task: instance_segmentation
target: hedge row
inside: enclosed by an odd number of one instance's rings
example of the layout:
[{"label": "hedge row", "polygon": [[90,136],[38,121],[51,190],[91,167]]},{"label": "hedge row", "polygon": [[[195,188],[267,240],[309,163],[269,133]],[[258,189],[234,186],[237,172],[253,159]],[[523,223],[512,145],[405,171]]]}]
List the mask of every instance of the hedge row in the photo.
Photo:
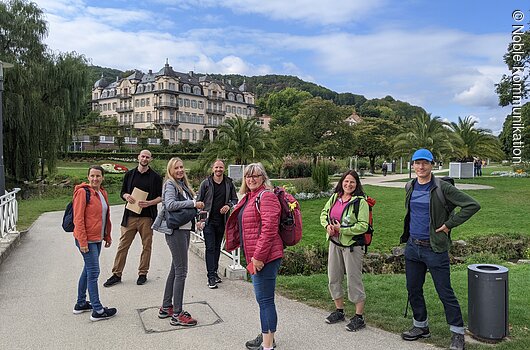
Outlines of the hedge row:
[{"label": "hedge row", "polygon": [[[136,159],[138,155],[138,152],[96,152],[64,152],[58,156],[62,159],[95,159],[93,160],[113,158],[125,160]],[[160,159],[168,160],[174,157],[179,157],[184,160],[193,160],[199,157],[200,153],[159,153],[153,152],[153,158]]]}]

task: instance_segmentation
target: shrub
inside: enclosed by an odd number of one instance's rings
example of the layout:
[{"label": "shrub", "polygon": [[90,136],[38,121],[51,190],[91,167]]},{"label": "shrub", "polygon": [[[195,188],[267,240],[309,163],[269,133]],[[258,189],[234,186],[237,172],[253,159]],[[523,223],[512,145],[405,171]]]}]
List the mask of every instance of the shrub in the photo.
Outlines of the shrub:
[{"label": "shrub", "polygon": [[512,166],[513,170],[513,172],[518,173],[530,173],[530,162],[522,162],[518,164],[515,164]]},{"label": "shrub", "polygon": [[327,247],[323,246],[296,246],[285,250],[284,255],[280,269],[280,274],[285,275],[308,275],[316,273],[325,273],[327,269],[328,251]]},{"label": "shrub", "polygon": [[297,178],[299,179],[294,179],[291,181],[293,185],[295,188],[295,194],[298,193],[315,193],[320,192],[319,188],[317,187],[311,178]]},{"label": "shrub", "polygon": [[326,191],[330,188],[328,164],[324,163],[320,163],[313,167],[312,175],[312,179],[315,185],[319,190],[320,191]]},{"label": "shrub", "polygon": [[283,162],[281,166],[280,173],[280,177],[285,178],[290,178],[309,177],[311,174],[311,164],[309,160],[305,159],[294,159],[290,157],[286,157]]}]

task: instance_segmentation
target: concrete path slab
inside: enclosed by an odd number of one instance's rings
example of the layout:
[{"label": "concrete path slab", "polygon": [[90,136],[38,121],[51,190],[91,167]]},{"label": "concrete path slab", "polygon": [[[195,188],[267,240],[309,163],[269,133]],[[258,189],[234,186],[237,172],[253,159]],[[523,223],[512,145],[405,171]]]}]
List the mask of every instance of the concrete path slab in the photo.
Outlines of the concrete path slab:
[{"label": "concrete path slab", "polygon": [[[225,280],[214,290],[207,288],[205,262],[192,253],[189,257],[189,274],[186,284],[185,305],[202,326],[185,329],[168,327],[169,321],[156,318],[156,309],[160,306],[165,281],[171,260],[163,235],[155,234],[148,282],[142,286],[136,286],[137,270],[141,245],[139,238],[133,242],[121,283],[106,289],[101,285],[110,275],[119,235],[119,228],[123,207],[116,206],[111,208],[114,244],[110,249],[103,249],[101,256],[100,297],[104,305],[118,308],[118,313],[113,319],[91,323],[88,313],[73,315],[72,311],[76,298],[77,279],[84,264],[71,235],[63,232],[60,227],[62,212],[45,213],[37,220],[20,244],[0,266],[0,349],[194,349],[244,349],[244,343],[259,333],[258,307],[250,283],[241,280],[233,281]],[[279,296],[277,302],[279,317],[277,337],[278,349],[340,349],[381,350],[435,349],[432,345],[419,342],[403,342],[398,335],[372,327],[352,334],[344,329],[345,324],[328,325],[323,321],[328,312]]]}]

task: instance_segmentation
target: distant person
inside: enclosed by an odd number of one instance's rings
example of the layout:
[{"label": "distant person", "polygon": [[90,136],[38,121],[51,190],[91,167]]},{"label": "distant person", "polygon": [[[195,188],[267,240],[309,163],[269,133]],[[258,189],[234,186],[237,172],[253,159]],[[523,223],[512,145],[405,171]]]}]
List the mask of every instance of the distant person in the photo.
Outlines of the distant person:
[{"label": "distant person", "polygon": [[[117,312],[116,308],[103,307],[99,299],[98,280],[100,270],[99,263],[102,241],[105,241],[105,248],[110,247],[112,242],[111,235],[111,229],[110,212],[107,193],[101,186],[104,179],[104,169],[99,166],[91,166],[88,171],[88,183],[84,182],[75,187],[73,199],[73,221],[75,226],[73,234],[77,246],[84,260],[84,266],[79,279],[77,301],[73,309],[73,314],[78,314],[91,311],[91,321],[98,321],[113,317]],[[86,300],[86,293],[88,289],[89,301]],[[89,200],[87,203],[87,189],[89,193]]]},{"label": "distant person", "polygon": [[478,159],[477,164],[477,176],[482,176],[482,169],[483,161],[480,159]]},{"label": "distant person", "polygon": [[164,209],[157,217],[153,225],[153,229],[165,233],[165,239],[171,253],[172,261],[166,283],[163,298],[162,306],[159,310],[159,318],[166,318],[171,317],[170,324],[174,326],[194,326],[198,323],[188,312],[183,310],[183,300],[185,284],[188,270],[188,252],[190,241],[190,231],[195,229],[195,219],[176,229],[168,229],[165,216],[167,211],[176,211],[183,208],[191,208],[204,209],[204,203],[200,201],[194,201],[195,194],[190,185],[185,172],[183,161],[179,157],[174,157],[168,161],[163,193],[163,205]]},{"label": "distant person", "polygon": [[[362,280],[363,250],[363,234],[368,230],[369,216],[369,209],[358,173],[354,170],[348,170],[341,177],[332,195],[323,208],[320,217],[321,224],[326,230],[327,238],[329,242],[328,259],[328,268],[329,290],[336,308],[325,320],[329,324],[345,321],[344,302],[343,280],[346,273],[347,281],[348,298],[355,306],[355,314],[346,326],[347,331],[358,331],[366,326],[363,314],[366,296]],[[357,201],[359,205],[359,211],[356,218],[354,208]]]},{"label": "distant person", "polygon": [[[451,286],[450,275],[450,262],[448,253],[451,243],[450,233],[453,228],[465,222],[480,209],[480,205],[471,197],[447,182],[437,180],[432,173],[434,158],[431,152],[426,149],[419,149],[414,153],[412,158],[414,171],[418,177],[412,181],[410,188],[407,192],[405,201],[407,211],[404,222],[404,232],[400,239],[401,243],[406,243],[405,257],[406,282],[408,293],[408,298],[413,311],[413,327],[402,333],[402,339],[410,341],[430,337],[429,324],[423,289],[427,270],[429,271],[434,283],[435,288],[444,307],[446,319],[452,335],[450,349],[455,350],[462,350],[465,346],[464,334],[465,330],[460,306]],[[449,213],[437,195],[436,186],[440,186],[450,211]],[[461,208],[458,214],[452,211],[457,207]]]},{"label": "distant person", "polygon": [[387,174],[388,168],[388,164],[385,162],[387,161],[383,162],[382,167],[382,172],[385,177]]},{"label": "distant person", "polygon": [[[274,336],[277,329],[277,312],[275,302],[275,295],[276,279],[283,256],[283,243],[279,234],[280,210],[280,203],[271,190],[272,186],[262,163],[253,163],[246,166],[244,172],[244,181],[241,186],[240,192],[244,196],[235,207],[228,220],[226,227],[226,251],[232,251],[239,247],[243,250],[252,279],[255,294],[260,310],[261,332],[256,338],[246,342],[247,349],[256,350],[272,350],[275,345]],[[260,195],[259,210],[256,200]]]},{"label": "distant person", "polygon": [[222,241],[224,237],[225,227],[226,221],[228,217],[229,210],[237,204],[238,200],[237,194],[232,179],[224,175],[225,165],[223,161],[218,159],[213,163],[212,168],[213,174],[211,175],[201,183],[198,194],[198,200],[204,202],[205,205],[204,210],[208,213],[204,223],[198,223],[200,229],[203,229],[205,244],[205,259],[207,271],[208,288],[213,289],[218,288],[217,284],[223,282],[218,274],[219,262]]},{"label": "distant person", "polygon": [[137,233],[139,233],[142,241],[142,251],[139,264],[138,272],[137,285],[142,285],[146,283],[150,263],[152,244],[153,231],[151,227],[157,215],[157,204],[161,202],[162,181],[161,176],[148,166],[152,160],[151,152],[147,150],[142,150],[138,156],[139,165],[125,174],[120,195],[122,199],[131,204],[137,203],[137,199],[132,196],[133,190],[137,188],[148,193],[146,200],[138,200],[138,206],[143,210],[138,214],[126,208],[125,207],[121,225],[121,235],[112,270],[112,275],[104,284],[105,287],[109,287],[121,282],[122,274],[126,262],[128,251]]}]

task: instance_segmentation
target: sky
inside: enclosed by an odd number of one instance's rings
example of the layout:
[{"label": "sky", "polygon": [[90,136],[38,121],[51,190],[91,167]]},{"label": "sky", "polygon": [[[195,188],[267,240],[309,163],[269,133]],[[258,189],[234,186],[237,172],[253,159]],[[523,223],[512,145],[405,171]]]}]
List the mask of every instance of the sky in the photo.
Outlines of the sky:
[{"label": "sky", "polygon": [[[168,61],[175,70],[185,72],[254,75],[277,74],[293,75],[339,92],[349,92],[371,98],[382,98],[388,95],[421,107],[433,115],[449,121],[457,121],[458,117],[472,116],[478,122],[477,127],[490,129],[495,134],[499,133],[509,109],[499,107],[495,87],[503,74],[510,74],[502,59],[511,40],[512,24],[523,24],[528,31],[530,16],[530,5],[516,0],[448,0],[442,1],[408,0],[160,0],[128,1],[32,0],[44,10],[50,33],[45,41],[51,50],[58,52],[76,52],[84,55],[95,65],[125,70],[136,69],[158,71]],[[522,10],[525,17],[521,23],[512,18],[513,10]]]}]

